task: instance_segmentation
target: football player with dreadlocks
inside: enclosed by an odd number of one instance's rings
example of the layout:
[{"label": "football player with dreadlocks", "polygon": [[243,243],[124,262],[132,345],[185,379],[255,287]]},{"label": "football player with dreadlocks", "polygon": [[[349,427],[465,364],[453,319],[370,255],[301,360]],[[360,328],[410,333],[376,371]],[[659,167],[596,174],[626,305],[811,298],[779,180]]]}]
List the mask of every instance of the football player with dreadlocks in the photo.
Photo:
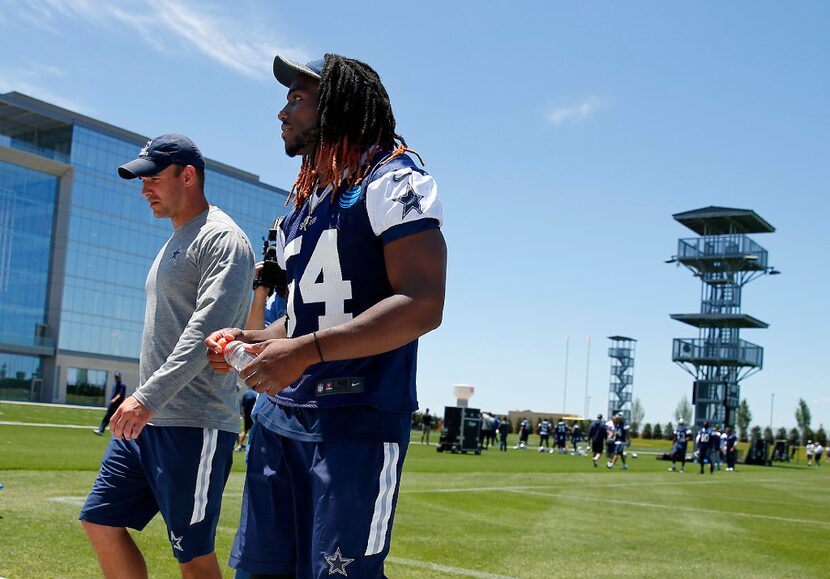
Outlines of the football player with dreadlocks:
[{"label": "football player with dreadlocks", "polygon": [[435,181],[414,162],[404,140],[398,133],[387,93],[376,72],[360,61],[332,54],[303,65],[277,55],[273,74],[288,90],[287,103],[279,114],[286,155],[303,157],[299,173],[289,196],[294,208],[278,227],[277,260],[286,271],[289,290],[286,319],[260,331],[222,329],[206,339],[212,366],[221,373],[231,370],[221,356],[220,338],[242,340],[257,357],[239,373],[249,386],[269,396],[260,396],[255,414],[258,426],[251,441],[240,525],[231,554],[231,566],[250,573],[275,577],[327,577],[334,573],[359,577],[383,577],[403,463],[409,440],[411,414],[417,407],[415,384],[418,338],[441,324],[445,290],[446,246],[441,232],[442,212]]}]

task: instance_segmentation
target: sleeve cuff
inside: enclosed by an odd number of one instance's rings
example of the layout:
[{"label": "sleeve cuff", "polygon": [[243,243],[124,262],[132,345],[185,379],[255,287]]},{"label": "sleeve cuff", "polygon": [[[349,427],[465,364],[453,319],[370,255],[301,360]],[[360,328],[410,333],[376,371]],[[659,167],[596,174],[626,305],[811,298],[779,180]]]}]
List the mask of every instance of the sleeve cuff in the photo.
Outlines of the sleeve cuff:
[{"label": "sleeve cuff", "polygon": [[381,236],[382,241],[384,245],[401,238],[428,230],[440,228],[438,220],[433,218],[426,218],[397,225],[386,230]]}]

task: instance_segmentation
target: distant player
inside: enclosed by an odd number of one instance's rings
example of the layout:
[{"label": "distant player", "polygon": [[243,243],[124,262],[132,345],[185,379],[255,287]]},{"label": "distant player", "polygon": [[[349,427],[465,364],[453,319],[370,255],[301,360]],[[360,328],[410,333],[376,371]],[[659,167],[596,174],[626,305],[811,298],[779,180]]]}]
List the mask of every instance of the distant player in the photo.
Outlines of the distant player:
[{"label": "distant player", "polygon": [[429,439],[433,424],[433,417],[430,413],[428,407],[422,417],[422,425],[421,444],[431,445]]},{"label": "distant player", "polygon": [[704,474],[704,467],[707,459],[709,463],[710,474],[713,474],[714,470],[714,464],[711,457],[711,442],[713,438],[712,432],[708,421],[704,421],[703,426],[696,436],[695,442],[698,459],[700,466],[700,474]]},{"label": "distant player", "polygon": [[555,440],[556,446],[560,454],[565,454],[567,451],[566,447],[567,443],[568,428],[564,420],[560,419],[557,423],[554,430]]},{"label": "distant player", "polygon": [[686,455],[689,437],[689,432],[684,419],[680,417],[677,427],[673,433],[673,443],[671,455],[672,461],[672,466],[667,470],[672,471],[676,471],[676,462],[681,460],[681,465],[680,472],[683,473],[685,469]]},{"label": "distant player", "polygon": [[540,439],[538,452],[542,452],[549,447],[549,443],[550,433],[552,425],[548,419],[543,419],[539,425],[539,433]]},{"label": "distant player", "polygon": [[93,430],[93,432],[99,436],[103,436],[103,433],[107,427],[112,417],[126,397],[126,386],[121,379],[122,377],[120,372],[115,372],[114,377],[116,382],[113,389],[113,395],[109,402],[108,408],[99,428]]},{"label": "distant player", "polygon": [[605,428],[607,436],[606,445],[606,455],[609,462],[612,457],[614,453],[615,443],[615,434],[616,426],[613,417],[607,420],[605,424]]},{"label": "distant player", "polygon": [[253,426],[252,412],[257,398],[257,394],[255,390],[246,389],[241,398],[240,403],[240,411],[243,421],[243,427],[237,438],[237,444],[234,450],[238,452],[244,450],[246,446],[245,441]]},{"label": "distant player", "polygon": [[526,419],[523,418],[520,423],[519,428],[519,440],[518,444],[513,449],[526,449],[529,436],[531,428],[530,422]]},{"label": "distant player", "polygon": [[816,467],[820,467],[822,456],[824,452],[824,448],[818,440],[814,445],[814,462]]},{"label": "distant player", "polygon": [[578,422],[574,421],[572,425],[571,433],[573,446],[573,452],[575,455],[578,451],[578,445],[581,440],[581,429]]},{"label": "distant player", "polygon": [[603,449],[607,436],[602,414],[598,414],[596,420],[591,423],[588,433],[588,437],[591,443],[591,450],[593,454],[593,458],[592,458],[594,467],[598,467],[598,461],[602,455]]},{"label": "distant player", "polygon": [[626,458],[625,448],[628,442],[629,433],[630,429],[629,425],[625,423],[623,416],[618,413],[614,418],[614,423],[615,427],[614,434],[614,449],[612,457],[606,467],[613,468],[619,458],[621,459],[623,471],[628,469]]},{"label": "distant player", "polygon": [[497,428],[499,436],[499,450],[505,452],[507,451],[507,439],[510,432],[511,428],[509,420],[505,417],[506,418],[500,421]]},{"label": "distant player", "polygon": [[734,471],[737,457],[737,436],[735,435],[732,427],[727,427],[725,433],[726,437],[723,443],[723,450],[727,464],[727,471],[729,472]]},{"label": "distant player", "polygon": [[808,440],[805,450],[806,451],[807,465],[811,467],[813,463],[813,459],[815,448],[815,446],[811,440]]},{"label": "distant player", "polygon": [[710,440],[710,456],[716,469],[720,471],[721,463],[721,451],[723,439],[723,434],[720,430],[718,424],[712,424],[712,436]]}]

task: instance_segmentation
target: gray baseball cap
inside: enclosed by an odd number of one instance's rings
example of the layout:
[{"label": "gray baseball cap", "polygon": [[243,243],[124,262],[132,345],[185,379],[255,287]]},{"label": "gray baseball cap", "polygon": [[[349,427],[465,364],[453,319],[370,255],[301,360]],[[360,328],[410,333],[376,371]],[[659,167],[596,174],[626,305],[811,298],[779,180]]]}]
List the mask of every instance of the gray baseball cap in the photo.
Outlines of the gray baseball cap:
[{"label": "gray baseball cap", "polygon": [[321,79],[325,58],[320,58],[310,61],[306,64],[302,64],[279,55],[274,58],[273,69],[273,73],[278,82],[286,87],[289,87],[298,74],[304,74],[318,80]]}]

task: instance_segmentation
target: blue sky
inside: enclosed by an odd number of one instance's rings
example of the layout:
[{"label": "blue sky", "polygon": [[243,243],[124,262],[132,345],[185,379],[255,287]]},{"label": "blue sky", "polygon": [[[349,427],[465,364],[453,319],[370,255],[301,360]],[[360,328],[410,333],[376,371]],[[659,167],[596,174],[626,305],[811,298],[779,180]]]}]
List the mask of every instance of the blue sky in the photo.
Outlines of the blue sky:
[{"label": "blue sky", "polygon": [[[435,410],[452,403],[451,384],[466,383],[477,387],[472,405],[502,413],[514,408],[552,411],[583,412],[587,377],[591,413],[606,410],[609,370],[607,335],[621,334],[638,338],[634,393],[646,410],[646,422],[667,422],[683,394],[691,396],[691,378],[671,362],[671,338],[697,335],[667,315],[698,311],[699,286],[688,271],[663,262],[676,251],[676,239],[692,235],[672,219],[671,214],[712,205],[754,209],[778,231],[755,237],[784,275],[759,279],[744,289],[744,311],[771,324],[768,330],[745,331],[742,337],[765,347],[765,369],[742,384],[756,423],[767,426],[774,393],[774,426],[792,427],[798,397],[809,401],[814,426],[830,427],[830,379],[823,365],[830,319],[826,298],[830,277],[821,257],[830,249],[827,144],[830,127],[829,9],[825,3],[717,2],[680,3],[550,2],[502,3],[422,1],[416,4],[157,1],[153,2],[0,0],[0,92],[16,90],[149,136],[174,131],[189,134],[209,157],[258,174],[266,182],[288,189],[296,175],[297,161],[284,157],[276,117],[285,92],[271,77],[271,61],[277,51],[304,61],[332,51],[365,60],[380,72],[392,99],[400,131],[438,181],[446,213],[445,233],[450,251],[447,301],[443,326],[422,340],[419,377],[421,405]],[[570,340],[565,398],[565,341]],[[587,338],[593,345],[587,366]]]}]

